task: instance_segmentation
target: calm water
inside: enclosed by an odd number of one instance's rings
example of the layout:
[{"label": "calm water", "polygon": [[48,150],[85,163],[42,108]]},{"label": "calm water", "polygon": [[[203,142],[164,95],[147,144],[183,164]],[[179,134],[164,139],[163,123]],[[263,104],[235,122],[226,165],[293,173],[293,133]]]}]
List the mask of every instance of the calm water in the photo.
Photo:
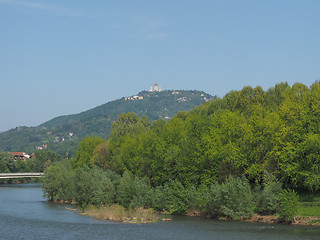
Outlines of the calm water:
[{"label": "calm water", "polygon": [[181,239],[185,240],[204,239],[270,239],[274,240],[285,239],[320,239],[320,227],[270,225],[262,224],[206,220],[184,217],[173,218],[173,222],[165,222],[150,224],[125,224],[102,221],[95,220],[88,216],[77,215],[74,211],[66,210],[64,205],[49,203],[42,196],[41,186],[33,184],[25,184],[21,185],[0,186],[0,239],[106,239]]}]

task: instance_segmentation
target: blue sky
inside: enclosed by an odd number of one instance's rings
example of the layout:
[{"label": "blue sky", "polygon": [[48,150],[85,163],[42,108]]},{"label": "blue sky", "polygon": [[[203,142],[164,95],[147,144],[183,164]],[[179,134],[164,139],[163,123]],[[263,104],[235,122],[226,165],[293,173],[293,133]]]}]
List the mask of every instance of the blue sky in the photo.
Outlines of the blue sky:
[{"label": "blue sky", "polygon": [[0,0],[0,81],[1,85],[0,104],[0,132],[19,126],[36,126],[57,116],[81,112],[115,99],[136,94],[142,90],[148,90],[151,84],[156,82],[166,89],[202,90],[208,93],[222,97],[231,90],[239,90],[246,86],[260,86],[266,90],[278,83],[287,81],[291,85],[298,81],[309,87],[315,80],[320,79],[320,40],[320,0],[226,0],[220,1],[192,0],[123,0],[92,0],[63,1],[59,0]]}]

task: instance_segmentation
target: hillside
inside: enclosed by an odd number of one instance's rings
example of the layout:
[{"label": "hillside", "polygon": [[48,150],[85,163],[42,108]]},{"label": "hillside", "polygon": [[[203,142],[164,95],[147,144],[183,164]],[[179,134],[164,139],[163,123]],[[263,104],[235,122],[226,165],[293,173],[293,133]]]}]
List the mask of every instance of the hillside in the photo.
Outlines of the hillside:
[{"label": "hillside", "polygon": [[109,136],[112,123],[116,120],[121,113],[135,112],[139,117],[146,115],[150,122],[162,118],[167,120],[173,117],[179,111],[187,111],[207,101],[216,98],[201,91],[170,90],[166,90],[161,92],[153,92],[143,91],[134,96],[126,97],[106,103],[102,105],[78,114],[57,117],[36,127],[19,127],[0,134],[0,151],[19,151],[32,152],[37,149],[48,149],[56,151],[62,154],[73,154],[80,140],[84,137],[89,135],[94,136],[99,136],[106,139]]}]

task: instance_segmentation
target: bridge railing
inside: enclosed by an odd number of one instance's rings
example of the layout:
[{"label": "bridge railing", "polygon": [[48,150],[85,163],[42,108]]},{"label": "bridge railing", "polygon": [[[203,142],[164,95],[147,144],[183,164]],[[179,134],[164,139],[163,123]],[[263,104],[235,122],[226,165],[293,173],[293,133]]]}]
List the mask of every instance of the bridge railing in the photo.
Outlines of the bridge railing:
[{"label": "bridge railing", "polygon": [[34,177],[43,177],[44,175],[44,173],[40,172],[36,173],[0,173],[0,179],[7,178],[17,178]]}]

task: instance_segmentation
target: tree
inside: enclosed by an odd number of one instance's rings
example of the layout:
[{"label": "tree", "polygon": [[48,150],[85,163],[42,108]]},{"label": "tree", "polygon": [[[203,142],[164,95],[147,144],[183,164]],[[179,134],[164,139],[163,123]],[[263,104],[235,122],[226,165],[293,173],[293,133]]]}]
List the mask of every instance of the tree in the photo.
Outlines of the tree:
[{"label": "tree", "polygon": [[74,189],[74,173],[71,165],[70,160],[62,160],[64,161],[52,163],[52,165],[45,169],[45,175],[42,182],[42,188],[45,196],[51,200],[57,201],[64,200],[71,201],[75,194]]},{"label": "tree", "polygon": [[146,116],[145,116],[141,119],[134,113],[123,113],[121,114],[120,114],[116,122],[112,124],[112,126],[111,130],[112,130],[110,138],[111,139],[113,144],[121,143],[124,136],[133,136],[140,133],[141,132],[146,130],[151,126]]},{"label": "tree", "polygon": [[96,146],[93,156],[91,159],[91,163],[93,166],[97,166],[104,170],[109,169],[111,169],[111,165],[110,161],[111,161],[110,157],[109,142],[107,141]]},{"label": "tree", "polygon": [[29,162],[30,170],[32,171],[39,172],[43,172],[45,168],[51,165],[52,163],[57,162],[62,160],[62,156],[58,154],[53,151],[49,150],[39,150],[35,152],[35,158],[28,160]]},{"label": "tree", "polygon": [[306,188],[311,191],[315,191],[319,190],[320,186],[320,157],[319,159],[320,151],[320,135],[312,133],[305,135],[305,139],[300,143],[299,143],[294,146],[286,147],[284,153],[280,167],[283,172],[283,176],[287,183],[291,183],[293,188],[294,187],[297,189],[304,189]]},{"label": "tree", "polygon": [[78,168],[83,166],[86,165],[90,167],[94,166],[93,165],[93,162],[90,160],[93,158],[96,147],[104,142],[104,140],[99,137],[95,137],[87,136],[89,137],[85,137],[80,143],[78,149],[76,153],[76,156],[72,159],[72,163],[74,168]]},{"label": "tree", "polygon": [[8,165],[9,161],[12,161],[12,155],[9,153],[4,152],[0,152],[0,173],[7,173],[11,171],[9,170]]}]

